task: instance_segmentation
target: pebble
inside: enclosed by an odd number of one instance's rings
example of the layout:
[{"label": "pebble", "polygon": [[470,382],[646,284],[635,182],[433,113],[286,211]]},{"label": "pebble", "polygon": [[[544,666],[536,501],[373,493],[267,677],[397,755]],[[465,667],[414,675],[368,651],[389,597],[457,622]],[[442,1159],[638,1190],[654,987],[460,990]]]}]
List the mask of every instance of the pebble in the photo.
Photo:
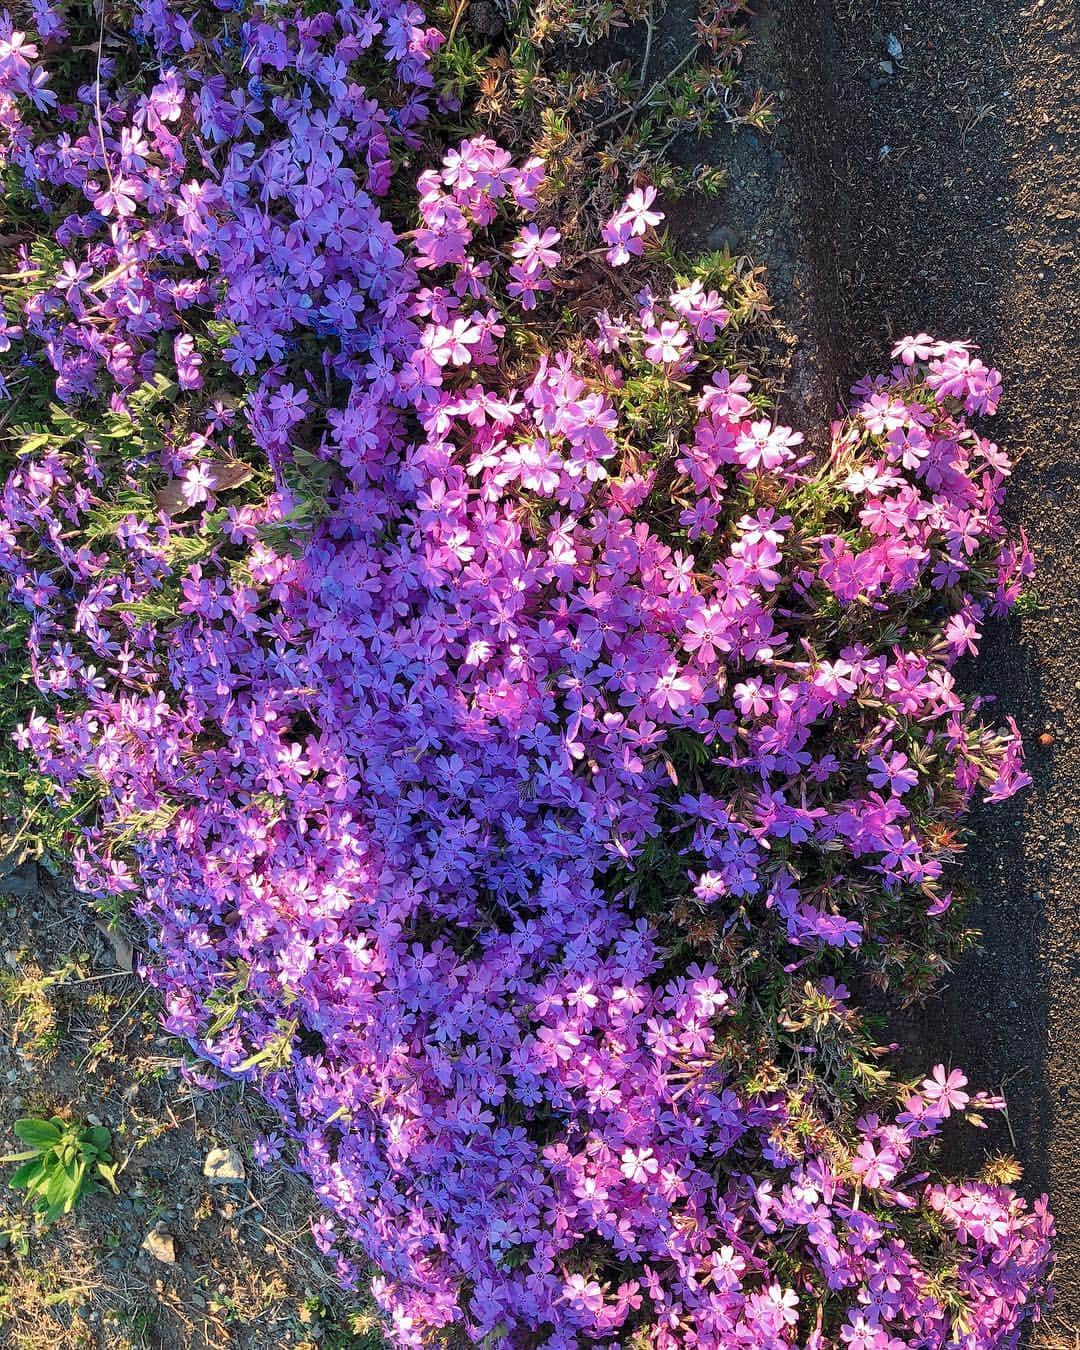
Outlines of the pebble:
[{"label": "pebble", "polygon": [[886,49],[890,57],[897,61],[901,60],[903,56],[903,46],[894,34],[888,34],[886,40]]},{"label": "pebble", "polygon": [[739,240],[737,232],[731,227],[726,225],[722,225],[710,232],[707,242],[710,248],[717,250],[727,248],[729,252],[734,252],[738,245]]},{"label": "pebble", "polygon": [[206,1156],[203,1167],[203,1175],[214,1184],[230,1184],[243,1183],[247,1177],[242,1158],[235,1149],[215,1147],[210,1150]]},{"label": "pebble", "polygon": [[0,888],[5,894],[20,898],[24,898],[34,893],[39,884],[37,863],[29,863],[5,872],[0,879]]},{"label": "pebble", "polygon": [[153,1228],[145,1237],[141,1245],[141,1249],[158,1261],[164,1264],[175,1264],[176,1260],[175,1238],[165,1230],[158,1228]]}]

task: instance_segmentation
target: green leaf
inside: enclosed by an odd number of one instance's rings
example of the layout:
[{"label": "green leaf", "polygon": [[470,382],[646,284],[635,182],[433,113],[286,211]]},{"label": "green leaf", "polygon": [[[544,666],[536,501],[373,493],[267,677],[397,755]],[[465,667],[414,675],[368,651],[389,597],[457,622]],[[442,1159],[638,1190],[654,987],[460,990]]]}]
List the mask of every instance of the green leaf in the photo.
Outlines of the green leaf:
[{"label": "green leaf", "polygon": [[33,1177],[40,1171],[40,1164],[36,1159],[25,1163],[14,1172],[9,1180],[9,1186],[14,1189],[30,1188]]},{"label": "green leaf", "polygon": [[111,1134],[107,1128],[100,1126],[93,1126],[84,1133],[84,1140],[90,1143],[97,1152],[103,1154],[108,1150],[111,1142]]},{"label": "green leaf", "polygon": [[106,1182],[115,1195],[119,1195],[120,1191],[116,1180],[117,1166],[115,1163],[109,1164],[102,1162],[98,1162],[97,1166],[97,1170],[100,1175]]},{"label": "green leaf", "polygon": [[20,1119],[14,1123],[14,1132],[21,1141],[38,1149],[43,1150],[54,1147],[61,1139],[61,1131],[54,1122],[35,1119]]},{"label": "green leaf", "polygon": [[62,1167],[58,1166],[51,1171],[44,1193],[46,1201],[50,1207],[59,1205],[62,1212],[71,1184],[68,1176]]},{"label": "green leaf", "polygon": [[42,1150],[36,1148],[5,1155],[0,1158],[0,1163],[21,1162],[30,1158],[36,1158],[40,1156]]},{"label": "green leaf", "polygon": [[17,455],[28,455],[50,444],[53,438],[52,434],[48,432],[34,434],[25,438],[18,448]]},{"label": "green leaf", "polygon": [[70,1188],[63,1209],[64,1214],[70,1211],[82,1192],[86,1168],[84,1163],[80,1161],[75,1168],[73,1178],[68,1179]]}]

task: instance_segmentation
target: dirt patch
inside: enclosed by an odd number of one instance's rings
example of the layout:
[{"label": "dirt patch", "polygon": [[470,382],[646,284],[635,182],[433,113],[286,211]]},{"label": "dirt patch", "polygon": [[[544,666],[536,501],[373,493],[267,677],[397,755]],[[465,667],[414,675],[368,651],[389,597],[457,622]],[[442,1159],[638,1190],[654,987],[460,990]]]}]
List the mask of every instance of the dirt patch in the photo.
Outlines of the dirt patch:
[{"label": "dirt patch", "polygon": [[[801,82],[784,14],[766,4],[753,16],[745,59],[738,73],[743,88],[760,92],[776,115],[772,130],[766,133],[733,122],[708,139],[682,139],[673,149],[673,158],[684,165],[723,169],[727,184],[718,199],[691,194],[669,208],[668,224],[687,252],[726,249],[760,263],[773,308],[771,326],[762,326],[752,342],[740,345],[740,356],[749,358],[775,395],[780,415],[807,433],[811,443],[822,446],[835,405],[835,363],[831,309],[821,301],[833,289],[819,275],[823,255],[812,246],[814,205],[813,174],[807,173],[804,120],[812,119],[821,88]],[[670,69],[687,47],[696,4],[675,3],[665,13],[659,25],[655,59]]]},{"label": "dirt patch", "polygon": [[[234,1086],[209,1092],[184,1079],[184,1046],[161,1032],[153,991],[130,971],[132,947],[124,935],[101,930],[83,901],[63,881],[30,864],[0,879],[0,1153],[19,1147],[10,1130],[16,1117],[60,1115],[110,1129],[120,1193],[86,1196],[71,1214],[44,1232],[34,1226],[25,1193],[0,1189],[0,1344],[7,1350],[195,1350],[226,1345],[261,1350],[334,1344],[381,1345],[358,1334],[335,1342],[333,1329],[349,1322],[331,1275],[312,1242],[308,1224],[315,1205],[308,1185],[279,1164],[260,1168],[253,1160],[253,1140],[274,1125],[266,1109]],[[215,1183],[202,1175],[207,1156],[215,1146],[232,1152],[244,1179]],[[142,1248],[149,1233],[159,1233],[161,1261]]]}]

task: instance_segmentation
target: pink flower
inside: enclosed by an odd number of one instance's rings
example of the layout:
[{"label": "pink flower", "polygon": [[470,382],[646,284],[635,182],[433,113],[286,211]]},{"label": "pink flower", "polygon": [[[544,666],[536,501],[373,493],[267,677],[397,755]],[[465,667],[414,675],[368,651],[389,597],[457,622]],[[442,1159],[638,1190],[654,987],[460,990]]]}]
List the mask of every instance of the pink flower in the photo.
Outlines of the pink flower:
[{"label": "pink flower", "polygon": [[194,338],[190,334],[184,333],[176,337],[173,344],[174,358],[177,368],[177,379],[181,390],[194,390],[202,387],[203,381],[200,370],[204,358],[196,351]]},{"label": "pink flower", "polygon": [[962,1111],[967,1105],[970,1099],[969,1095],[962,1090],[968,1083],[966,1076],[959,1070],[946,1071],[942,1064],[935,1066],[930,1077],[924,1080],[921,1086],[921,1091],[926,1099],[947,1111]]},{"label": "pink flower", "polygon": [[644,1147],[636,1149],[629,1148],[623,1151],[621,1162],[621,1171],[628,1180],[640,1184],[644,1184],[659,1171],[659,1164],[651,1148]]},{"label": "pink flower", "polygon": [[894,359],[898,358],[906,365],[910,366],[918,362],[924,362],[937,353],[940,344],[926,333],[921,333],[916,336],[908,336],[898,341],[891,352]]},{"label": "pink flower", "polygon": [[646,327],[643,334],[646,341],[645,354],[646,358],[655,364],[674,364],[681,360],[689,343],[689,338],[685,331],[675,321],[663,321],[658,328],[653,325]]},{"label": "pink flower", "polygon": [[795,458],[793,448],[802,443],[803,437],[801,433],[793,432],[790,428],[775,426],[766,420],[759,420],[752,423],[740,436],[738,446],[739,459],[749,469],[772,470]]},{"label": "pink flower", "polygon": [[639,236],[645,234],[647,230],[661,223],[664,218],[663,213],[650,209],[657,196],[655,188],[650,185],[630,192],[617,214],[620,221],[628,223],[633,234]]},{"label": "pink flower", "polygon": [[525,226],[510,248],[513,256],[524,261],[527,266],[551,268],[559,262],[560,255],[553,247],[561,238],[561,233],[553,228],[546,228],[542,234],[536,225],[530,224]]}]

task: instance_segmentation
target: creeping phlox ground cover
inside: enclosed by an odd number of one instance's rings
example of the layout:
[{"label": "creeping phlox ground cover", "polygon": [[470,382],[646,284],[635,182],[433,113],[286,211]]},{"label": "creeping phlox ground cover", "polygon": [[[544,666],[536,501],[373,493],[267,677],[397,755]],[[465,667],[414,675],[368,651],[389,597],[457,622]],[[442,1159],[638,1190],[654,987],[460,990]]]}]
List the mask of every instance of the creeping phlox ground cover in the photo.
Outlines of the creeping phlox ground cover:
[{"label": "creeping phlox ground cover", "polygon": [[[283,1122],[262,1151],[293,1155],[329,1211],[316,1233],[347,1285],[371,1262],[392,1342],[520,1346],[985,1347],[1012,1345],[1043,1294],[1053,1228],[1043,1200],[1027,1208],[1003,1159],[975,1179],[947,1180],[933,1170],[932,1142],[950,1118],[1000,1107],[945,1065],[908,1084],[894,1081],[848,986],[925,990],[966,938],[952,876],[959,818],[976,792],[1004,799],[1026,782],[1015,724],[988,725],[951,674],[989,614],[1010,608],[1032,564],[1000,516],[1009,462],[968,420],[995,411],[999,379],[964,345],[919,336],[899,344],[888,373],[859,385],[825,455],[812,456],[732,365],[733,300],[702,269],[650,287],[638,273],[662,219],[652,189],[638,183],[594,243],[612,278],[608,308],[544,341],[563,266],[558,225],[542,214],[545,165],[473,135],[431,160],[426,149],[450,105],[432,85],[441,34],[399,0],[327,9],[144,2],[130,18],[137,45],[110,56],[102,25],[41,1],[0,30],[0,103],[16,266],[4,282],[4,420],[14,456],[3,494],[0,565],[44,703],[18,732],[70,817],[77,880],[102,900],[124,895],[143,918],[168,1025],[222,1072],[254,1081]],[[99,80],[63,88],[66,56],[86,38]]]}]

